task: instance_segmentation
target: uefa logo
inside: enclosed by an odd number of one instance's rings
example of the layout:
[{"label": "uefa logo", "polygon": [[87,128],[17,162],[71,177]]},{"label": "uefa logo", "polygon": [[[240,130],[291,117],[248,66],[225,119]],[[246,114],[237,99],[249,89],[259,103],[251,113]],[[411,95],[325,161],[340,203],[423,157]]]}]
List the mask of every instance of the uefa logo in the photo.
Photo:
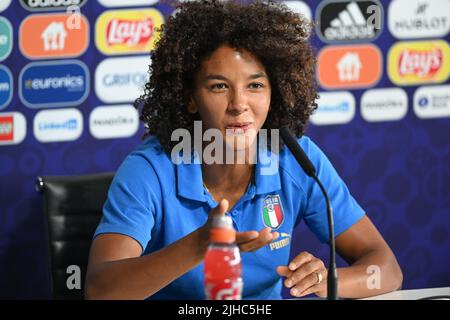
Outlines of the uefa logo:
[{"label": "uefa logo", "polygon": [[63,61],[43,62],[36,62],[28,64],[21,72],[19,78],[19,95],[24,105],[30,108],[41,108],[71,106],[78,106],[86,99],[89,92],[89,72],[85,64],[80,61],[74,60],[61,60]]}]

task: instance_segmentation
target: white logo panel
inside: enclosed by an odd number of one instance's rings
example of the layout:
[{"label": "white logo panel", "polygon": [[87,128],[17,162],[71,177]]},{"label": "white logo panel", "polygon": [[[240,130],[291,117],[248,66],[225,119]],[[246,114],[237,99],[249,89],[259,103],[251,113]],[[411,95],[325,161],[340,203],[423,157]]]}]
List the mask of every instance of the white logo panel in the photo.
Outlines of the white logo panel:
[{"label": "white logo panel", "polygon": [[434,86],[424,86],[417,89],[414,95],[414,101],[413,108],[415,113],[418,117],[423,119],[436,118],[450,117],[450,85],[438,85]]},{"label": "white logo panel", "polygon": [[392,121],[400,120],[406,115],[408,108],[408,97],[406,92],[400,88],[384,88],[380,89],[367,90],[361,97],[361,106],[360,104],[362,118],[369,122]]},{"label": "white logo panel", "polygon": [[90,115],[89,124],[90,122],[90,131],[91,135],[98,139],[106,139],[132,137],[137,132],[139,124],[139,117],[138,112],[132,105],[119,105],[115,106],[101,106],[94,109]]},{"label": "white logo panel", "polygon": [[1,0],[0,3],[0,12],[4,11],[9,6],[11,2],[11,0]]},{"label": "white logo panel", "polygon": [[309,7],[305,2],[301,1],[283,1],[283,2],[289,9],[295,13],[302,15],[308,20],[312,20],[312,15],[311,10]]},{"label": "white logo panel", "polygon": [[149,6],[157,3],[159,0],[108,0],[99,0],[100,4],[101,4],[106,7],[119,7],[138,6]]},{"label": "white logo panel", "polygon": [[318,107],[311,117],[311,122],[315,125],[328,125],[345,124],[349,122],[354,118],[355,112],[355,100],[353,95],[347,91],[338,91],[336,92],[323,92],[319,93],[320,98],[318,100]]},{"label": "white logo panel", "polygon": [[41,142],[48,142],[71,141],[78,139],[82,133],[83,129],[83,118],[81,113],[78,109],[72,108],[67,109],[49,110],[44,110],[37,113],[34,119],[33,129],[36,139]]},{"label": "white logo panel", "polygon": [[390,31],[395,37],[400,39],[415,38],[442,37],[449,33],[450,29],[450,1],[446,0],[395,0],[390,3],[388,14],[388,27]]},{"label": "white logo panel", "polygon": [[95,77],[95,91],[97,96],[105,103],[115,103],[132,102],[144,93],[145,83],[149,80],[148,68],[150,61],[149,57],[143,57],[109,58],[102,61],[97,67]]}]

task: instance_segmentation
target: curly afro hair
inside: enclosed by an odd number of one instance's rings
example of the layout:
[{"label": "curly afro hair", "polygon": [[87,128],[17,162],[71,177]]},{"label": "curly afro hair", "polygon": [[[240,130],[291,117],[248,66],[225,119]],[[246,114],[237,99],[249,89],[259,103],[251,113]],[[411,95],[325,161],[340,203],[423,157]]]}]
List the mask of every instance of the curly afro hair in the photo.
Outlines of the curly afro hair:
[{"label": "curly afro hair", "polygon": [[314,53],[308,39],[312,29],[310,23],[301,16],[290,11],[285,5],[272,2],[254,1],[245,5],[231,1],[208,0],[180,2],[176,5],[177,13],[169,18],[160,28],[161,36],[151,54],[150,79],[145,86],[145,93],[135,101],[135,107],[140,109],[140,119],[145,123],[146,131],[144,136],[155,135],[167,153],[179,142],[171,141],[171,133],[178,128],[186,128],[193,135],[194,121],[200,119],[187,111],[190,93],[193,89],[194,77],[202,61],[216,49],[224,44],[237,49],[244,49],[254,54],[265,66],[272,88],[271,107],[263,127],[267,129],[274,129],[286,124],[298,136],[304,133],[308,119],[316,108],[317,86],[314,75],[315,61]]}]

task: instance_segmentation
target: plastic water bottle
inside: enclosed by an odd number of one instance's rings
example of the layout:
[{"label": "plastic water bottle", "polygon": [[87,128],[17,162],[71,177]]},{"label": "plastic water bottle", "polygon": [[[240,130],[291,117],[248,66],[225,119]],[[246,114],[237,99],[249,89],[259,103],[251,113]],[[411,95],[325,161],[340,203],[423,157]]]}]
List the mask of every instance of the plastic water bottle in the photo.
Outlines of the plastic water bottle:
[{"label": "plastic water bottle", "polygon": [[210,244],[207,250],[204,262],[205,284],[205,295],[207,300],[240,300],[242,296],[243,283],[241,275],[242,273],[241,260],[239,248],[235,243],[236,233],[233,227],[231,218],[228,216],[214,216],[212,222],[212,227],[210,233]]}]

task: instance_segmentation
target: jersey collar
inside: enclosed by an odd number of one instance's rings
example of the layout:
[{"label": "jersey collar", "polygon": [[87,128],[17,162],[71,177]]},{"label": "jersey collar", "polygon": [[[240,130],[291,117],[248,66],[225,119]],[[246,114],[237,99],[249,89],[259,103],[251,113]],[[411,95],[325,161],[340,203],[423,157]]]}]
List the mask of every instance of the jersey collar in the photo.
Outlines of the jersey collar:
[{"label": "jersey collar", "polygon": [[[256,187],[255,194],[265,194],[276,191],[281,189],[281,185],[279,171],[279,155],[260,149],[258,151],[258,160],[255,166],[255,181]],[[202,202],[208,202],[203,185],[202,171],[201,164],[193,161],[192,163],[181,163],[176,165],[177,181],[177,194],[185,198]]]}]

